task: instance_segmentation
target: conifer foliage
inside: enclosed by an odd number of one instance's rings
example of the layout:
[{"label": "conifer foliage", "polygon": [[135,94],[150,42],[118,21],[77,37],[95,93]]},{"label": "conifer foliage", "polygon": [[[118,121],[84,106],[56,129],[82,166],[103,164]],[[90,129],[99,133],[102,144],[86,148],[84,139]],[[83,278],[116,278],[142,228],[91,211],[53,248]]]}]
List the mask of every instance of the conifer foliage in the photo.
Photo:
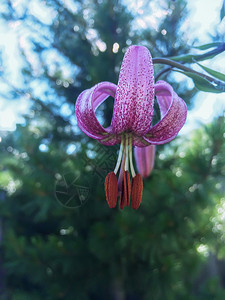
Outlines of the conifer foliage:
[{"label": "conifer foliage", "polygon": [[[25,97],[31,106],[24,116],[25,122],[10,133],[3,133],[0,145],[0,206],[2,234],[0,260],[1,291],[3,299],[22,300],[26,299],[39,300],[132,299],[224,299],[222,261],[225,255],[224,240],[224,184],[225,146],[224,141],[225,121],[222,115],[210,124],[177,139],[169,144],[157,148],[155,166],[151,176],[144,180],[145,187],[142,204],[137,212],[129,208],[124,211],[108,208],[104,191],[104,177],[115,165],[118,148],[104,146],[86,137],[77,127],[74,110],[76,98],[84,90],[101,81],[117,82],[120,65],[126,48],[132,44],[141,44],[148,47],[153,57],[174,56],[187,52],[187,36],[180,31],[180,26],[187,13],[184,0],[155,2],[164,13],[157,31],[152,28],[137,28],[137,15],[131,12],[123,2],[118,0],[62,1],[58,0],[40,1],[10,1],[2,0],[2,19],[6,24],[15,26],[19,42],[21,72],[17,83],[12,83],[6,71],[0,74],[8,89],[6,95],[8,101],[14,101],[15,105]],[[196,91],[174,82],[167,72],[164,76],[179,92],[188,105]],[[96,112],[103,125],[109,125],[112,114],[111,105],[101,105]],[[7,70],[7,63],[3,60],[3,69]],[[152,13],[149,8],[142,17]],[[157,65],[154,72],[159,72],[161,67]]]}]

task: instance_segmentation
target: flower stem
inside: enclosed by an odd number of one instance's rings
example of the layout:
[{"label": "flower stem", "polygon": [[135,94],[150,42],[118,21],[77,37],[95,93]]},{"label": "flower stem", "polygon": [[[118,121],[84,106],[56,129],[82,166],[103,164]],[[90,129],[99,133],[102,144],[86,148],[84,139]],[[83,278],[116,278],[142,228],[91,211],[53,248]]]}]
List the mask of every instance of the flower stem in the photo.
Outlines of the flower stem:
[{"label": "flower stem", "polygon": [[[171,66],[173,68],[177,68],[184,71],[196,74],[209,81],[209,82],[218,83],[218,84],[222,82],[221,81],[214,78],[205,74],[198,72],[182,64],[172,60],[164,58],[154,58],[153,61],[154,64],[163,64]],[[167,71],[171,70],[169,68],[165,70]],[[156,76],[159,77],[159,74]]]}]

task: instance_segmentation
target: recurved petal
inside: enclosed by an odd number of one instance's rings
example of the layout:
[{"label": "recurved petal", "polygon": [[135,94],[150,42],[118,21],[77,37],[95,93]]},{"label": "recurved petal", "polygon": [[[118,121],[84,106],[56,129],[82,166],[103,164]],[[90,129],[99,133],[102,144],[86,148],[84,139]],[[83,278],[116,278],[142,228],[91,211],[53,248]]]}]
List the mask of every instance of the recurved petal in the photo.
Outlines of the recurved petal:
[{"label": "recurved petal", "polygon": [[100,143],[108,146],[112,146],[116,144],[119,144],[121,141],[121,137],[113,133],[112,134],[109,126],[107,129],[109,131],[109,135],[108,136],[103,138],[104,139],[99,140]]},{"label": "recurved petal", "polygon": [[135,135],[133,135],[132,141],[132,145],[135,147],[145,147],[149,145],[149,143],[145,141],[143,137]]},{"label": "recurved petal", "polygon": [[171,95],[173,94],[173,89],[171,85],[166,82],[162,80],[158,81],[157,81],[155,85],[155,95],[156,95],[160,110],[161,119],[164,117],[168,110],[171,104],[171,100],[172,100],[170,96]]},{"label": "recurved petal", "polygon": [[103,128],[97,119],[95,113],[95,111],[99,105],[103,102],[110,96],[115,97],[116,85],[112,83],[108,82],[103,82],[96,85],[90,89],[84,90],[79,96],[76,102],[76,112],[77,122],[79,127],[84,133],[90,137],[98,140],[107,139],[109,140],[113,135],[111,127]]},{"label": "recurved petal", "polygon": [[171,86],[165,82],[161,81],[155,85],[155,92],[159,105],[162,119],[154,126],[150,128],[150,129],[144,137],[145,141],[151,144],[163,144],[168,142],[175,138],[180,130],[183,126],[186,120],[187,114],[187,108],[185,102],[180,98],[178,96],[173,90]]},{"label": "recurved petal", "polygon": [[124,131],[131,131],[139,135],[143,135],[148,131],[152,121],[154,101],[154,79],[152,58],[147,48],[142,46],[130,46],[128,49],[124,57],[121,68],[117,90],[116,92],[114,109],[112,123],[113,131],[118,134]]},{"label": "recurved petal", "polygon": [[154,167],[155,153],[155,145],[149,145],[151,146],[143,147],[135,147],[134,150],[134,155],[138,172],[144,178],[148,177],[152,171],[153,167]]}]

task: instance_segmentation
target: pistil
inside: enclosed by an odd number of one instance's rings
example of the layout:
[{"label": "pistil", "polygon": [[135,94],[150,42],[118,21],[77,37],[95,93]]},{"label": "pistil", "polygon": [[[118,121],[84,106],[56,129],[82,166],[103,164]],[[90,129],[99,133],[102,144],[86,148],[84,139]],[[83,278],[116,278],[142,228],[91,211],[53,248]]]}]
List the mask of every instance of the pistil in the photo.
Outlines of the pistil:
[{"label": "pistil", "polygon": [[124,150],[125,160],[124,173],[123,177],[121,193],[120,202],[120,208],[123,209],[125,205],[128,206],[129,206],[130,202],[131,189],[131,185],[129,173],[128,168],[129,170],[129,135],[127,134],[125,138],[125,152]]},{"label": "pistil", "polygon": [[[140,206],[141,198],[142,198],[143,184],[140,174],[136,174],[134,169],[132,157],[132,135],[127,133],[127,134],[121,136],[121,143],[118,158],[115,169],[106,176],[105,183],[105,187],[106,199],[110,208],[116,207],[118,191],[120,195],[120,208],[123,209],[125,205],[129,207],[131,194],[132,191],[132,208],[136,209]],[[117,179],[116,175],[119,169],[120,167],[120,171],[118,183],[117,184]],[[132,183],[129,175],[129,166],[132,177]]]},{"label": "pistil", "polygon": [[132,208],[137,210],[140,205],[142,197],[143,187],[143,183],[142,178],[140,174],[136,174],[134,170],[132,156],[132,136],[130,136],[129,147],[129,152],[130,168],[132,176],[132,182],[131,186],[132,192]]}]

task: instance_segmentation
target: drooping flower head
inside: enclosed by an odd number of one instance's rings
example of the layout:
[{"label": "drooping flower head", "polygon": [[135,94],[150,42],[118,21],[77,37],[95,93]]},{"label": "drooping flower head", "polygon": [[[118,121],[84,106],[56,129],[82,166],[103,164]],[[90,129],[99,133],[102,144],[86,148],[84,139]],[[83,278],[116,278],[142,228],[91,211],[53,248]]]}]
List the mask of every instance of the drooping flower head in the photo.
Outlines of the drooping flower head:
[{"label": "drooping flower head", "polygon": [[[174,139],[185,123],[187,112],[186,104],[173,90],[169,84],[163,81],[154,82],[153,64],[150,53],[146,47],[140,46],[130,46],[125,55],[122,64],[119,77],[118,85],[108,82],[102,82],[82,92],[79,96],[76,103],[76,112],[78,127],[88,136],[97,140],[102,144],[110,146],[120,143],[120,149],[115,169],[106,176],[105,183],[106,200],[111,208],[115,207],[117,202],[117,196],[120,195],[120,206],[122,210],[126,204],[129,207],[131,194],[132,198],[131,204],[134,209],[138,208],[141,202],[143,185],[141,175],[135,173],[132,158],[132,146],[143,148],[152,145],[158,145],[166,143]],[[113,114],[111,124],[108,128],[103,128],[96,118],[95,112],[99,105],[106,100],[110,95],[115,98]],[[152,122],[154,109],[154,98],[157,98],[161,115],[161,119],[156,125],[152,126]],[[142,149],[136,150],[135,156],[140,171],[141,165],[141,155],[146,152]],[[118,183],[116,175],[120,168]],[[132,181],[130,181],[129,170],[132,176]]]}]

